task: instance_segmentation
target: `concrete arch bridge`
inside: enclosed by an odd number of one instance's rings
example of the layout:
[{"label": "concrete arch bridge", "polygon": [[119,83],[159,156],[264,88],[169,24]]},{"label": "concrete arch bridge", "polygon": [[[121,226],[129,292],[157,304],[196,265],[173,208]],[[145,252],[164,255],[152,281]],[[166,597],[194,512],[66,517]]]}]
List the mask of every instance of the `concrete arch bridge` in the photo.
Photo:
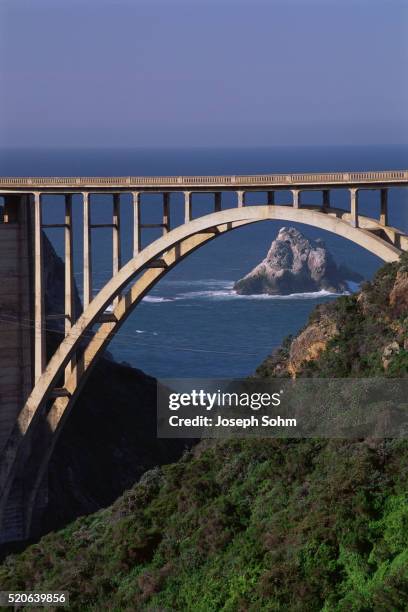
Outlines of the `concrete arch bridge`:
[{"label": "concrete arch bridge", "polygon": [[[396,260],[402,252],[408,250],[408,236],[388,224],[388,190],[392,187],[407,187],[408,171],[396,171],[313,174],[226,176],[146,177],[0,178],[0,200],[2,215],[0,225],[0,402],[0,542],[25,539],[34,533],[36,511],[44,501],[48,462],[59,434],[95,362],[126,319],[147,292],[177,263],[204,244],[233,229],[264,220],[279,220],[306,224],[327,230],[354,242],[388,262]],[[47,227],[61,228],[65,241],[65,310],[61,315],[65,322],[65,337],[47,364],[45,348],[46,316],[44,306],[44,273],[43,230]],[[92,283],[92,231],[102,227],[112,229],[112,277],[94,297]],[[72,200],[75,194],[81,194],[83,221],[83,314],[74,313],[73,267],[74,247],[72,224]],[[133,208],[133,258],[121,266],[121,197],[123,193],[131,193]],[[62,194],[65,199],[65,223],[49,225],[43,223],[42,214],[43,195]],[[111,224],[92,223],[91,206],[93,194],[112,194],[113,203]],[[158,224],[143,224],[140,205],[144,193],[157,193],[162,195],[161,220]],[[359,211],[359,195],[362,190],[375,190],[379,192],[380,218],[364,217]],[[193,217],[193,198],[196,193],[214,193],[214,207],[212,213]],[[170,197],[176,191],[184,194],[184,222],[174,227],[170,215]],[[348,189],[350,206],[348,210],[336,209],[331,204],[331,192],[337,189]],[[157,226],[163,235],[141,249],[142,231]],[[222,194],[226,192],[236,192],[235,205],[223,208]],[[316,204],[302,205],[302,193],[307,191],[316,193]],[[259,192],[259,205],[246,205],[246,194]],[[280,204],[281,192],[290,190],[292,197],[291,205]]]}]

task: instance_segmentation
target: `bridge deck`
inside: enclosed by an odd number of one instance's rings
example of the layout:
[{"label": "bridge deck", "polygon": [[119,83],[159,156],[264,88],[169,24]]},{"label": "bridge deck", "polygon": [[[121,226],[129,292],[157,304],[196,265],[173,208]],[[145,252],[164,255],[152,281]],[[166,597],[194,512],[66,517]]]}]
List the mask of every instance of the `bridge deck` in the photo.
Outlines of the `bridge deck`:
[{"label": "bridge deck", "polygon": [[139,176],[113,177],[0,177],[0,191],[29,192],[36,190],[51,192],[75,192],[83,190],[110,191],[114,190],[121,191],[135,190],[140,191],[181,191],[185,190],[198,191],[231,190],[243,189],[256,190],[299,188],[317,189],[356,186],[371,188],[381,185],[398,186],[406,186],[408,182],[408,170],[393,170],[387,171],[280,174],[204,176],[157,176],[145,177]]}]

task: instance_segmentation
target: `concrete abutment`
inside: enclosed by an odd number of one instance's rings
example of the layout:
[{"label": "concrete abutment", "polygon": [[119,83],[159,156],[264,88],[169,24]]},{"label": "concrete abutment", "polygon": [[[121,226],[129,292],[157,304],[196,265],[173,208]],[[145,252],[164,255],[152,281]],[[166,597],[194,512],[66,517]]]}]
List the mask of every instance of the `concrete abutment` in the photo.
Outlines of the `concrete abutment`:
[{"label": "concrete abutment", "polygon": [[[32,216],[31,197],[27,195],[5,195],[4,200],[3,221],[0,225],[0,281],[1,285],[0,298],[0,453],[15,426],[20,411],[31,391],[33,384],[32,348],[33,344],[32,331],[33,310],[32,289],[33,280],[32,259]],[[21,477],[17,475],[5,509],[0,541],[10,541],[19,540],[24,537],[24,485]]]}]

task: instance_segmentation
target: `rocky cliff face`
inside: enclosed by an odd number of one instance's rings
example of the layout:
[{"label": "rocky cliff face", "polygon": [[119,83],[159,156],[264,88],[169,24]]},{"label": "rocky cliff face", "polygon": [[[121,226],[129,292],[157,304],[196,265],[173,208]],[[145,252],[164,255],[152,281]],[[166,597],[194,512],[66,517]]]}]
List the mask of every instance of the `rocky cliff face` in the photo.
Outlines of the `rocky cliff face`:
[{"label": "rocky cliff face", "polygon": [[361,281],[362,277],[342,267],[338,267],[322,241],[307,239],[298,229],[282,227],[277,237],[272,243],[266,258],[242,279],[236,282],[234,288],[238,294],[273,294],[286,295],[295,293],[325,290],[333,292],[342,292],[348,289],[347,280]]}]

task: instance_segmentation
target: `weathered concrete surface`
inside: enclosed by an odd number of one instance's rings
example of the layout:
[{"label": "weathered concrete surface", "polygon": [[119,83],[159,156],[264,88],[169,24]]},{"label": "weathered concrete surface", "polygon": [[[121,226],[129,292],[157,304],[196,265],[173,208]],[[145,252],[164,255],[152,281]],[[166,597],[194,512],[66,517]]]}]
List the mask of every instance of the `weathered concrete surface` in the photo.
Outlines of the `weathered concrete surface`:
[{"label": "weathered concrete surface", "polygon": [[23,227],[16,223],[11,224],[0,224],[0,281],[1,285],[0,300],[0,450],[4,446],[20,410],[31,390],[31,352],[29,293],[29,263],[27,255],[27,237]]},{"label": "weathered concrete surface", "polygon": [[[15,426],[18,415],[32,388],[31,338],[31,305],[30,300],[31,274],[30,265],[29,209],[27,199],[24,195],[21,199],[12,198],[6,199],[7,223],[0,223],[0,407],[0,453]],[[4,518],[4,538],[17,540],[22,535],[24,527],[21,510],[24,501],[22,487],[14,486],[11,492]]]}]

